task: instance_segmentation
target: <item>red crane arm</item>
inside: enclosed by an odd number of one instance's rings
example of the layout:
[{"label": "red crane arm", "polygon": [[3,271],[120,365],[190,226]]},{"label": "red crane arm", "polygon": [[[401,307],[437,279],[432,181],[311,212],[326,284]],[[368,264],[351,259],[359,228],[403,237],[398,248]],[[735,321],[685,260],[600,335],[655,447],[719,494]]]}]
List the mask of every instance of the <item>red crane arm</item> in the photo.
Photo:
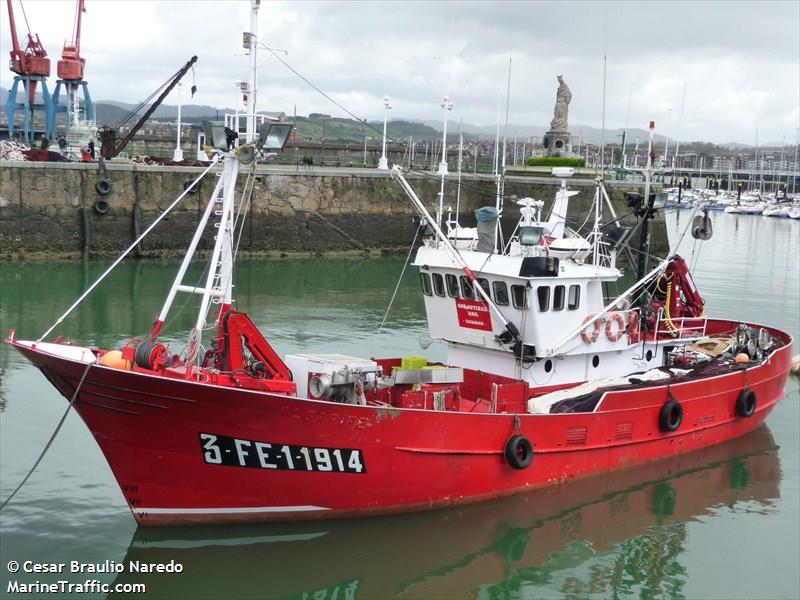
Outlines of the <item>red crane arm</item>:
[{"label": "red crane arm", "polygon": [[14,67],[14,63],[21,64],[22,53],[19,44],[16,28],[14,15],[13,11],[12,0],[7,0],[7,6],[9,17],[9,22],[11,31],[12,43],[12,48],[10,52],[10,55],[12,63],[11,68],[13,72],[18,72]]}]

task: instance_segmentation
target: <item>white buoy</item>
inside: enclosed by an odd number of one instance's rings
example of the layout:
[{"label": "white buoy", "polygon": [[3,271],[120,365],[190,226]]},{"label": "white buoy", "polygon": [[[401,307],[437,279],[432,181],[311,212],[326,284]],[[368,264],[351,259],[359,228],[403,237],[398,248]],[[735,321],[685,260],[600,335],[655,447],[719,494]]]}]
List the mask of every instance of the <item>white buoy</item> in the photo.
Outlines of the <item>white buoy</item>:
[{"label": "white buoy", "polygon": [[791,373],[795,375],[800,375],[800,355],[795,355],[792,359],[790,370]]}]

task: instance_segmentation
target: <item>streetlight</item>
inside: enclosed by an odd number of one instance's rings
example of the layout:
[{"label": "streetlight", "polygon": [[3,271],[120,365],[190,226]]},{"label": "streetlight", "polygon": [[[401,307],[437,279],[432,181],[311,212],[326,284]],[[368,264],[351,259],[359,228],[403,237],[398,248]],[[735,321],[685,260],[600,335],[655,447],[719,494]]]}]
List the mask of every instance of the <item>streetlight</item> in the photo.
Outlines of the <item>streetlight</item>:
[{"label": "streetlight", "polygon": [[388,96],[385,96],[383,100],[385,109],[384,114],[382,149],[382,155],[378,164],[378,169],[387,170],[389,169],[386,154],[387,126],[388,112],[391,108]]},{"label": "streetlight", "polygon": [[445,96],[441,105],[440,105],[444,112],[443,140],[442,147],[442,160],[439,165],[438,175],[448,175],[447,152],[447,146],[446,142],[448,114],[453,108],[453,104],[447,96]]},{"label": "streetlight", "polygon": [[182,83],[179,81],[177,85],[178,89],[177,130],[177,134],[176,147],[173,154],[173,162],[183,162],[183,153],[180,145],[181,139],[181,93]]}]

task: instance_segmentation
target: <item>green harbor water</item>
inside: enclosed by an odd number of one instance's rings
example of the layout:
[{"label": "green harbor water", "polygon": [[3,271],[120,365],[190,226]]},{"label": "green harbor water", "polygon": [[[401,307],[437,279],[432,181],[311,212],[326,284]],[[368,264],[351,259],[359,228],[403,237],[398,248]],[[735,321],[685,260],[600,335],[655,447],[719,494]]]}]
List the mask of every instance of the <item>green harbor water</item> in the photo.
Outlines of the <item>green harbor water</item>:
[{"label": "green harbor water", "polygon": [[[412,515],[333,522],[226,527],[138,529],[98,447],[76,414],[70,414],[47,456],[22,490],[0,514],[0,597],[106,597],[106,593],[24,594],[10,592],[9,582],[146,584],[142,598],[258,598],[332,600],[379,598],[459,599],[620,598],[796,599],[800,597],[800,422],[798,378],[790,377],[783,400],[759,430],[733,442],[692,454],[499,501]],[[238,267],[235,297],[282,354],[298,351],[342,352],[359,356],[421,355],[443,359],[444,348],[429,343],[415,271],[407,269],[382,332],[377,332],[403,265],[403,259],[243,261]],[[770,218],[714,214],[715,237],[701,245],[687,238],[680,248],[707,303],[707,314],[770,324],[800,336],[800,222]],[[6,498],[32,465],[65,410],[65,402],[40,373],[2,343],[0,357],[0,501]],[[73,337],[78,344],[115,346],[125,339],[144,335],[158,311],[178,265],[167,261],[129,261],[55,332]],[[105,267],[106,262],[5,263],[0,263],[0,332],[15,327],[19,338],[37,338]],[[170,324],[165,336],[177,350],[195,318],[193,299]],[[9,561],[66,564],[62,574],[9,572]],[[131,564],[172,562],[182,565],[182,573],[131,573]],[[123,573],[70,573],[71,562],[121,565]],[[668,217],[671,240],[687,224],[688,211]]]}]

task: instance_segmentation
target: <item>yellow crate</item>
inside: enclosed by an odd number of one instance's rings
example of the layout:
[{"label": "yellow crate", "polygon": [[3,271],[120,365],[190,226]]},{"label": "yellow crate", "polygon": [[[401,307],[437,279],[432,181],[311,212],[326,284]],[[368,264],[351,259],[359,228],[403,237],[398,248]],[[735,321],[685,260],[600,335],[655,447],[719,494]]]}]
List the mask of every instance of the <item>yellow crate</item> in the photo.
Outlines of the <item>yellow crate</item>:
[{"label": "yellow crate", "polygon": [[406,370],[421,369],[426,366],[428,361],[425,357],[418,357],[413,356],[409,357],[401,357],[401,367],[399,368]]}]

